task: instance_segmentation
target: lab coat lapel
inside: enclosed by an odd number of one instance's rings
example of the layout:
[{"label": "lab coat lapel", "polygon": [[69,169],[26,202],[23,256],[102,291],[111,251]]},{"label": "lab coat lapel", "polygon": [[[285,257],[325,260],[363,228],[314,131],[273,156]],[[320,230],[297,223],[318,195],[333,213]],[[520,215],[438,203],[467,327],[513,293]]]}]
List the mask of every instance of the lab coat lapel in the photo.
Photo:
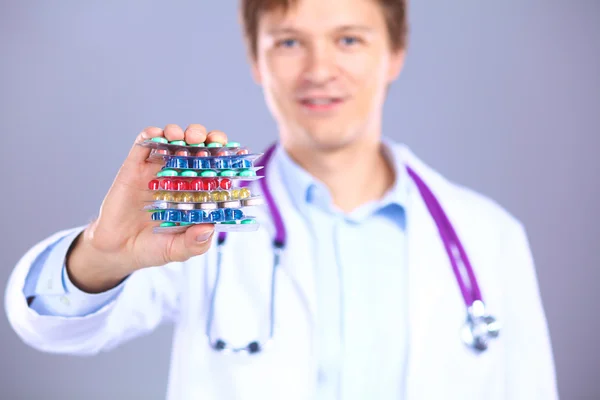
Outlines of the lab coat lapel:
[{"label": "lab coat lapel", "polygon": [[[407,215],[408,238],[409,320],[409,353],[407,367],[407,399],[426,399],[433,393],[439,394],[439,398],[443,398],[446,379],[442,376],[444,369],[440,365],[448,366],[451,361],[448,356],[454,352],[449,347],[455,348],[460,341],[458,330],[460,315],[455,311],[461,307],[462,299],[452,271],[451,266],[436,225],[416,186],[412,181],[409,185]],[[438,198],[437,189],[443,189],[438,177],[434,175],[411,154],[406,150],[403,158],[427,184]]]}]

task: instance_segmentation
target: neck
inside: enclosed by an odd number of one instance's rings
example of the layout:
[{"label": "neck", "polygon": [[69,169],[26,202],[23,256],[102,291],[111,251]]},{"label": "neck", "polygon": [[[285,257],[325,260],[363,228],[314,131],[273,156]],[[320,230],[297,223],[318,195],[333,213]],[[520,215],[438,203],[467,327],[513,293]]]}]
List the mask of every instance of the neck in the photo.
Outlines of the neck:
[{"label": "neck", "polygon": [[303,148],[284,144],[285,151],[311,175],[325,184],[330,192],[336,207],[345,212],[349,212],[366,203],[380,199],[392,186],[394,182],[394,169],[383,153],[381,143],[378,139],[374,141],[359,141],[350,145],[332,150],[316,148],[312,146]]}]

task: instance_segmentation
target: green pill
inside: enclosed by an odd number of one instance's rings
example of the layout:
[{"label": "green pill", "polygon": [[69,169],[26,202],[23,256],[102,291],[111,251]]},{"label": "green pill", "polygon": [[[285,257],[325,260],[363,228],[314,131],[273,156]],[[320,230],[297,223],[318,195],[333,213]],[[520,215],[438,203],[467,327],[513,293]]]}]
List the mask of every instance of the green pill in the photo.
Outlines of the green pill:
[{"label": "green pill", "polygon": [[223,147],[223,145],[221,143],[217,142],[211,142],[213,143],[209,143],[206,147],[211,148],[216,148]]},{"label": "green pill", "polygon": [[157,173],[157,177],[167,177],[176,176],[178,175],[177,171],[176,171],[172,169],[163,169]]},{"label": "green pill", "polygon": [[217,176],[217,172],[212,170],[207,170],[200,172],[200,176],[203,177],[215,177]]},{"label": "green pill", "polygon": [[241,224],[254,224],[257,222],[253,219],[246,219],[241,221]]},{"label": "green pill", "polygon": [[206,147],[205,143],[200,143],[198,144],[189,144],[190,147]]},{"label": "green pill", "polygon": [[224,170],[219,173],[219,176],[231,177],[236,176],[236,171],[232,170]]},{"label": "green pill", "polygon": [[187,143],[183,140],[174,140],[176,141],[171,141],[170,144],[175,145],[183,146],[187,146]]},{"label": "green pill", "polygon": [[160,224],[160,227],[171,227],[177,225],[173,222],[164,222]]},{"label": "green pill", "polygon": [[244,169],[246,170],[241,170],[238,175],[244,177],[251,177],[256,176],[256,172],[252,170]]},{"label": "green pill", "polygon": [[180,175],[183,177],[194,177],[198,176],[198,173],[196,171],[190,170],[183,170]]},{"label": "green pill", "polygon": [[238,148],[240,147],[240,143],[238,142],[228,142],[226,146],[227,147],[234,148]]},{"label": "green pill", "polygon": [[166,138],[162,137],[155,137],[151,139],[152,142],[163,143],[168,143],[168,140]]}]

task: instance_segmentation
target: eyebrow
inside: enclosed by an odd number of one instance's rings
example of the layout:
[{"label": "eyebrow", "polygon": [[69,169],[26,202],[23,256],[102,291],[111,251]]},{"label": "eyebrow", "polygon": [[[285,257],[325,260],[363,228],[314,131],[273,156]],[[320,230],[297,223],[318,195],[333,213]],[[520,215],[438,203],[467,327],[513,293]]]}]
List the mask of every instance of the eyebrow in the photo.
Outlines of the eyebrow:
[{"label": "eyebrow", "polygon": [[[348,31],[357,31],[372,32],[374,28],[364,25],[343,25],[336,28],[335,27],[335,31],[341,32]],[[294,27],[287,27],[283,26],[285,27],[280,27],[269,30],[268,32],[270,35],[289,34],[297,34],[302,32]]]}]

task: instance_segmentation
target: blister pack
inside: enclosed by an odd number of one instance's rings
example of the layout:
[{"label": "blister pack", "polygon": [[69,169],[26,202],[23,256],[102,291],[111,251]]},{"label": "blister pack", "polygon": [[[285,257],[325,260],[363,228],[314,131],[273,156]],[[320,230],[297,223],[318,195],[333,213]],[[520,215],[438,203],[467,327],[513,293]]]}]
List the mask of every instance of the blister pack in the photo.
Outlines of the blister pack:
[{"label": "blister pack", "polygon": [[152,149],[148,160],[162,164],[162,168],[148,184],[148,190],[152,192],[152,198],[143,209],[151,213],[152,221],[161,221],[160,225],[154,228],[155,233],[166,232],[170,233],[184,231],[189,225],[208,223],[215,225],[215,231],[236,232],[253,231],[259,228],[255,218],[246,214],[246,208],[263,204],[263,197],[251,193],[244,183],[263,178],[256,173],[263,167],[253,165],[262,154],[254,154],[237,142],[230,142],[225,145],[219,143],[199,144],[190,145],[183,141],[169,141],[162,137],[145,141],[139,145]]}]

